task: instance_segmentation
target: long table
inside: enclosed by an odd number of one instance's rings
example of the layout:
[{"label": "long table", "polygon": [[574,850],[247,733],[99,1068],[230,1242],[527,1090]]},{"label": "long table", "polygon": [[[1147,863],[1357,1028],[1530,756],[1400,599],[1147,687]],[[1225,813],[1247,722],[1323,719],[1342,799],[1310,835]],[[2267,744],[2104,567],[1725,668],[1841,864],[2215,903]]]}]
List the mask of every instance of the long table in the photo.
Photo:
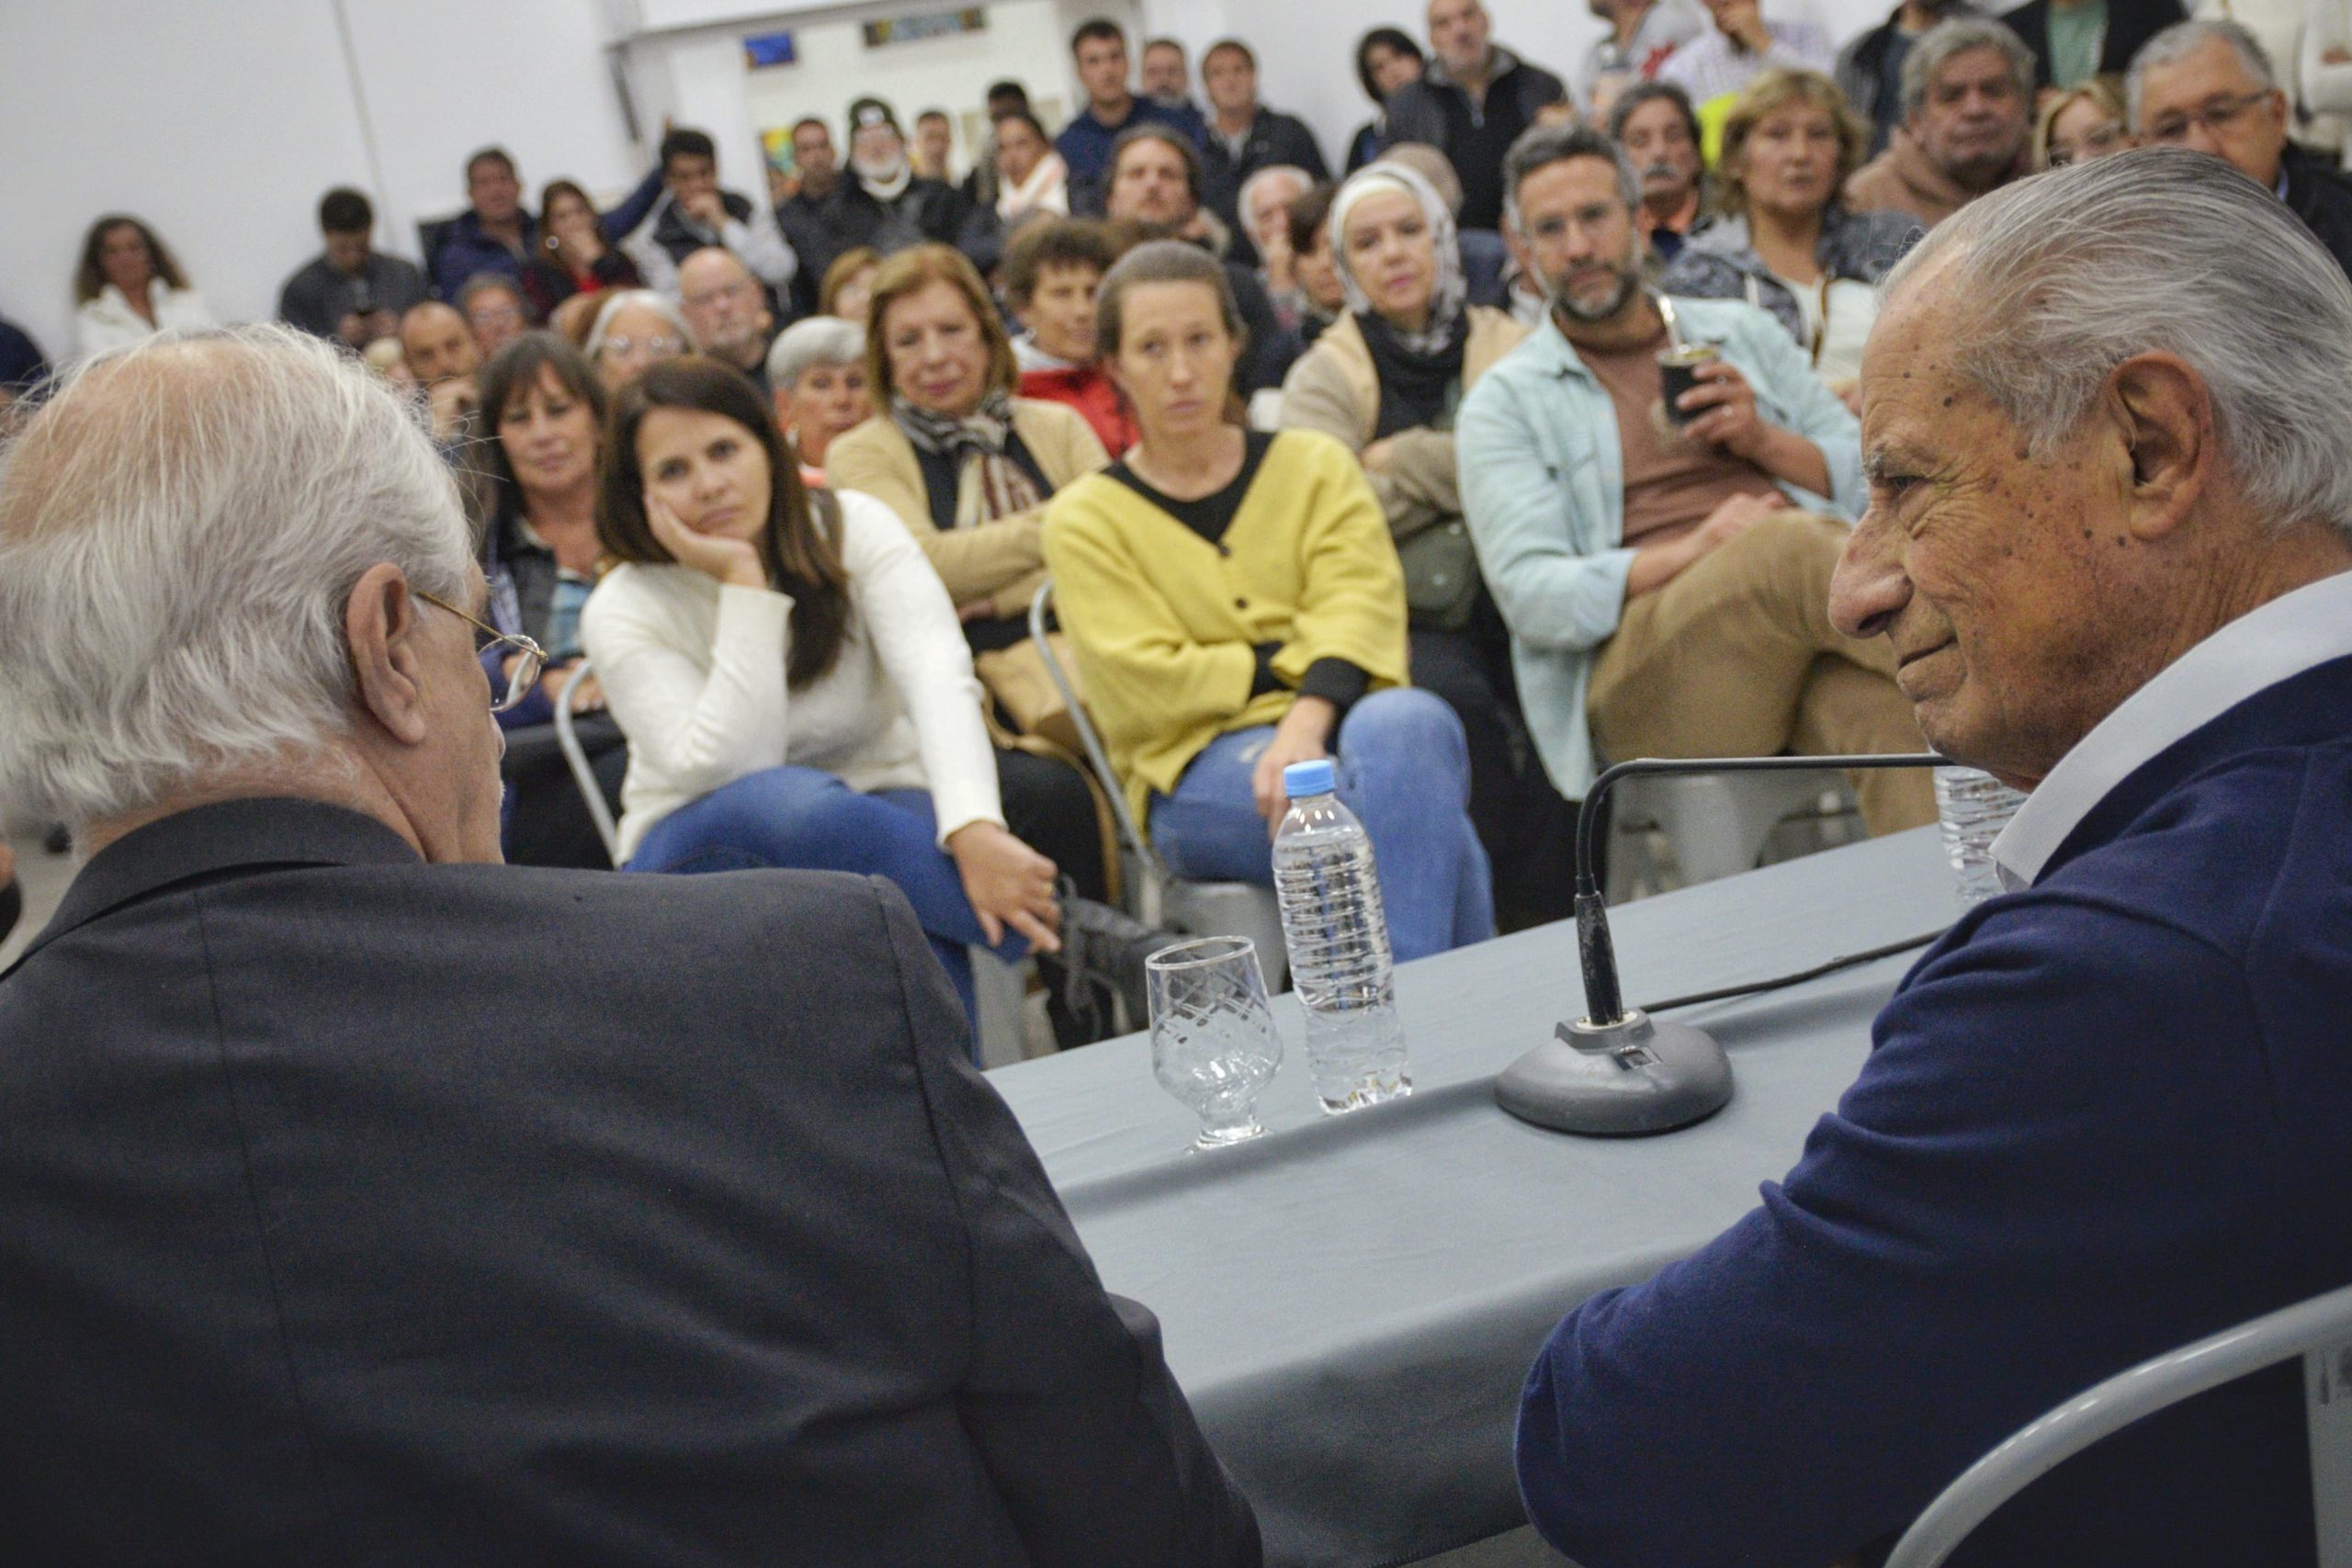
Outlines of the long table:
[{"label": "long table", "polygon": [[[1386,1568],[1488,1538],[1524,1523],[1511,1466],[1511,1431],[1522,1377],[1559,1316],[1598,1290],[1638,1280],[1701,1247],[1756,1203],[1758,1187],[1794,1164],[1806,1133],[1860,1071],[1872,1018],[1916,953],[1781,991],[1675,1014],[1712,1031],[1731,1054],[1736,1088],[1730,1106],[1704,1123],[1663,1136],[1621,1142],[1578,1138],[1519,1123],[1492,1102],[1494,1077],[1583,1007],[1572,928],[1562,923],[1401,966],[1396,987],[1417,1092],[1408,1100],[1332,1119],[1315,1109],[1295,1002],[1276,998],[1285,1060],[1259,1106],[1267,1135],[1224,1151],[1188,1153],[1193,1115],[1158,1089],[1140,1034],[991,1074],[1024,1126],[1111,1290],[1144,1302],[1160,1316],[1169,1359],[1215,1448],[1258,1507],[1271,1563]],[[1793,972],[1949,924],[1960,908],[1932,829],[1849,847],[1630,905],[1611,919],[1627,1001],[1634,1004]]]}]

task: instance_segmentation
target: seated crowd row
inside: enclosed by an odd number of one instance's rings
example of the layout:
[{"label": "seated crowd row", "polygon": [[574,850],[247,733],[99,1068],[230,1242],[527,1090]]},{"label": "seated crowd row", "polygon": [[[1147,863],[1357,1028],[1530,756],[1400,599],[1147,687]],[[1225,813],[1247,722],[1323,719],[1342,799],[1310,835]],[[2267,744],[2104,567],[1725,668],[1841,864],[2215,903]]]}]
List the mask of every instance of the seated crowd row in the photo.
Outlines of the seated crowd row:
[{"label": "seated crowd row", "polygon": [[[1417,957],[1565,911],[1567,807],[1610,757],[1916,750],[1921,742],[1883,644],[1842,637],[1825,609],[1845,526],[1863,507],[1855,384],[1879,280],[1932,223],[2018,173],[2151,141],[2196,143],[2282,194],[2343,258],[2352,189],[2286,141],[2284,101],[2258,42],[2234,24],[2180,23],[2140,49],[2121,101],[2097,78],[2028,110],[2048,65],[2007,25],[1962,15],[1906,34],[1889,152],[1831,78],[1759,48],[1727,100],[1701,106],[1657,64],[1615,85],[1608,133],[1536,106],[1487,181],[1416,139],[1381,147],[1337,186],[1279,164],[1247,172],[1231,231],[1209,205],[1239,166],[1138,101],[1101,149],[1107,220],[1069,218],[1059,198],[1013,212],[978,259],[915,224],[835,254],[807,317],[775,333],[810,231],[789,213],[830,166],[821,124],[797,128],[800,188],[774,214],[717,188],[708,138],[671,131],[658,173],[610,215],[568,181],[548,187],[541,255],[501,250],[501,222],[533,241],[510,161],[487,152],[469,167],[474,205],[444,239],[435,272],[451,302],[368,248],[367,198],[343,190],[322,204],[329,252],[288,284],[287,315],[417,385],[481,527],[505,723],[610,707],[598,770],[622,806],[617,860],[636,870],[794,864],[876,871],[903,886],[969,1005],[968,946],[1051,956],[1063,897],[1113,897],[1118,868],[1103,784],[1016,698],[1041,682],[1028,614],[1048,577],[1087,702],[1135,817],[1178,875],[1268,882],[1283,765],[1329,753],[1376,845],[1397,955]],[[94,230],[85,269],[114,288],[177,273],[142,225]],[[854,181],[914,187],[890,109],[868,98],[852,109]],[[999,214],[1034,187],[1044,135],[1023,106],[998,118]],[[1511,72],[1475,6],[1438,0],[1430,12],[1442,84],[1466,41],[1490,72]],[[1923,775],[1858,776],[1863,818],[1877,832],[1932,818]],[[509,852],[561,862],[583,852],[531,837],[542,803],[510,799]],[[1090,22],[1073,46],[1097,110],[1107,47],[1125,40]],[[1661,355],[1684,340],[1713,350],[1669,408]],[[1493,186],[1502,234],[1466,226],[1481,184]],[[1207,72],[1220,110],[1238,90],[1221,45]],[[1385,92],[1388,128],[1419,112],[1402,81]],[[1363,60],[1370,85],[1401,51],[1374,34]]]}]

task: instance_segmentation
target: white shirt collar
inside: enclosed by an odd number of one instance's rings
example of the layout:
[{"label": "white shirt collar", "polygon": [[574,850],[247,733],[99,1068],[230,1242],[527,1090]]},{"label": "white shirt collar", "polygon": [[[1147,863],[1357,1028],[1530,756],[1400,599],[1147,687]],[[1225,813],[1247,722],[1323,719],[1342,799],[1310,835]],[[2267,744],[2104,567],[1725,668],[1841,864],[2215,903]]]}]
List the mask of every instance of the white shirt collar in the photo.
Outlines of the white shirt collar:
[{"label": "white shirt collar", "polygon": [[1992,845],[1991,854],[2005,888],[2014,891],[2032,885],[2066,838],[2093,808],[2133,773],[2174,744],[2252,695],[2329,660],[2352,655],[2352,572],[2344,572],[2295,590],[2222,626],[2143,685],[2075,745],[2039,784]]}]

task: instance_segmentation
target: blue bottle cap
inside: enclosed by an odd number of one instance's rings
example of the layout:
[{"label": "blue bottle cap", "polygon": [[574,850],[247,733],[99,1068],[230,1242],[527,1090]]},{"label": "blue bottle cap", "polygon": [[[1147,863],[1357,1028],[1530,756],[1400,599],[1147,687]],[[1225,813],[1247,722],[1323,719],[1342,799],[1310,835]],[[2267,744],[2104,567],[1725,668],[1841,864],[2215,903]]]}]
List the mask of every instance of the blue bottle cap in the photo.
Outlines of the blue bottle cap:
[{"label": "blue bottle cap", "polygon": [[1283,770],[1283,782],[1287,798],[1295,799],[1334,792],[1336,784],[1335,766],[1329,759],[1321,759],[1290,764]]}]

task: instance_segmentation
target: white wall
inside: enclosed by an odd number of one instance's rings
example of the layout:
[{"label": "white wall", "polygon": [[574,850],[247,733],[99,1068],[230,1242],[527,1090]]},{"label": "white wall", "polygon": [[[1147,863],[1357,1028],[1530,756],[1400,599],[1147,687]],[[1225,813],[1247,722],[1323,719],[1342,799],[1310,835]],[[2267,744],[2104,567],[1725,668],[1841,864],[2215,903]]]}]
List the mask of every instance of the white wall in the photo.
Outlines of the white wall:
[{"label": "white wall", "polygon": [[[1066,36],[1078,19],[1100,11],[1129,25],[1134,38],[1165,31],[1199,49],[1230,31],[1253,42],[1268,101],[1307,118],[1332,157],[1370,110],[1352,77],[1352,45],[1364,28],[1390,20],[1421,34],[1419,0],[1370,6],[1350,0],[1005,0],[984,45],[965,49],[956,39],[865,51],[845,27],[859,16],[902,14],[955,0],[0,0],[0,98],[14,130],[0,175],[0,311],[24,323],[54,356],[70,351],[70,277],[83,231],[101,210],[128,209],[153,222],[224,320],[266,317],[283,277],[316,250],[316,198],[336,183],[368,188],[379,206],[379,245],[413,255],[415,220],[461,206],[464,155],[491,141],[513,152],[530,192],[563,174],[608,197],[634,184],[651,148],[630,140],[613,72],[620,60],[647,142],[668,114],[715,134],[727,184],[762,191],[756,131],[810,111],[834,121],[856,90],[878,85],[905,116],[961,89],[970,99],[996,73],[1016,75],[1039,97],[1072,94]],[[1497,38],[1549,67],[1565,70],[1600,27],[1574,0],[1489,0]],[[1844,37],[1881,18],[1894,0],[1770,0],[1774,15],[1808,15]],[[744,70],[740,38],[778,25],[804,34],[808,65],[752,74]]]}]

